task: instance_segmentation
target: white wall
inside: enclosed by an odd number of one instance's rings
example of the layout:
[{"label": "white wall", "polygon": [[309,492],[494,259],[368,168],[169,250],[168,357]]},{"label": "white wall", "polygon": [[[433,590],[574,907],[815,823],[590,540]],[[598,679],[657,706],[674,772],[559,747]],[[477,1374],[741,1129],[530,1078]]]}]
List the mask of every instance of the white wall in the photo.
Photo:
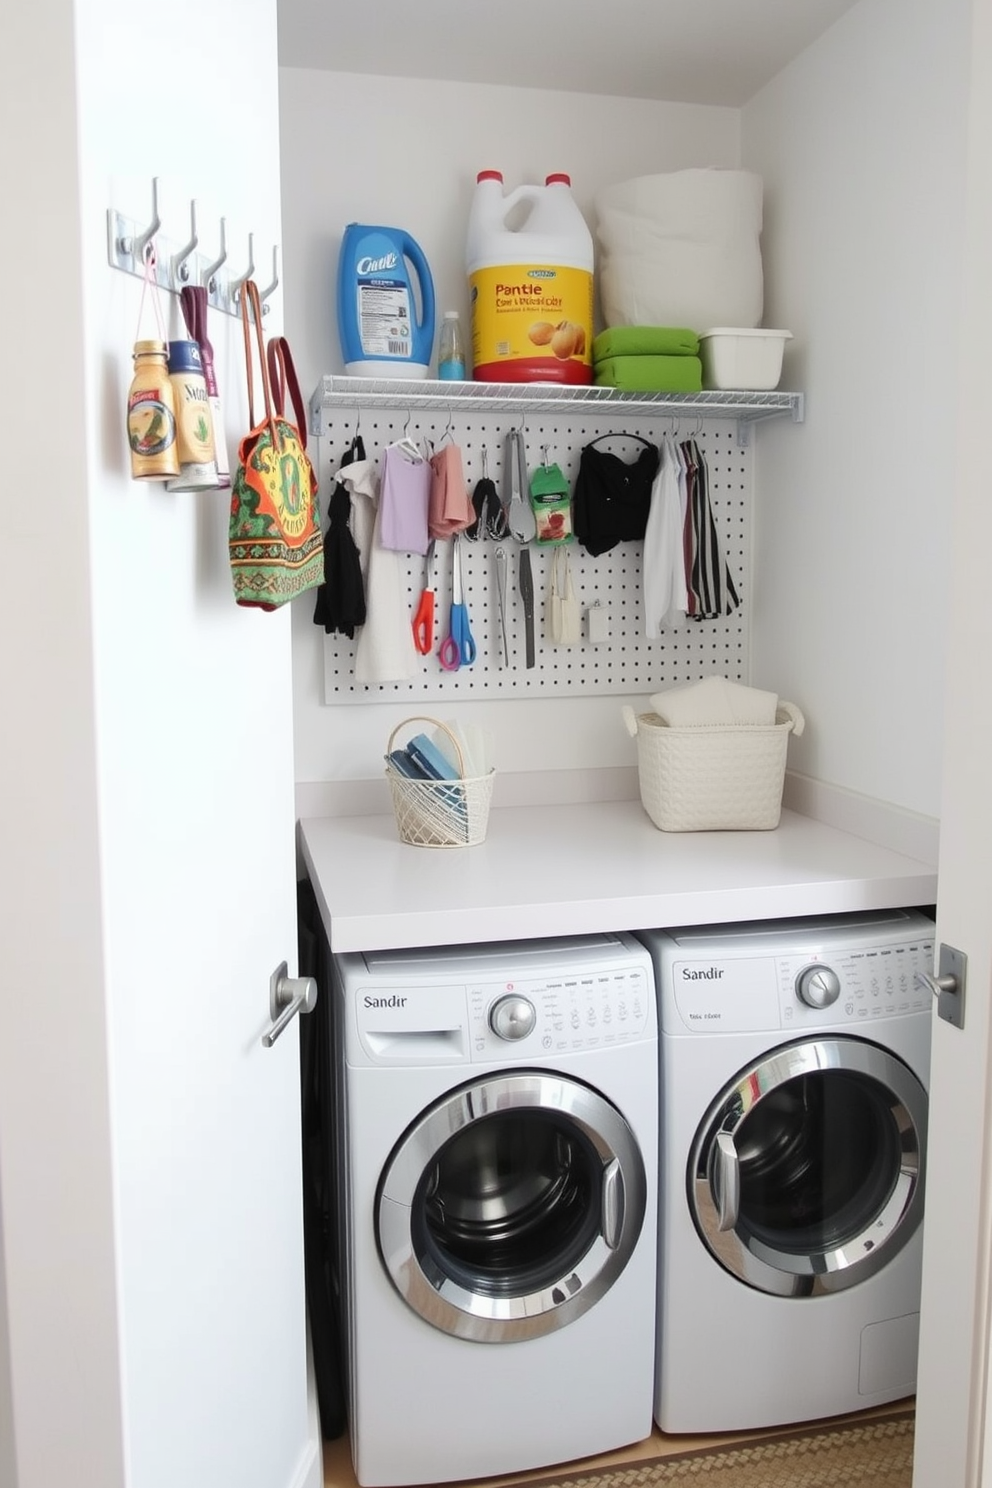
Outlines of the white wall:
[{"label": "white wall", "polygon": [[42,1488],[73,1479],[115,1488],[123,1481],[123,1421],[119,1395],[118,1324],[96,778],[96,733],[86,468],[88,400],[84,348],[73,0],[55,0],[45,7],[5,7],[0,25],[4,55],[14,59],[0,93],[0,195],[6,204],[37,202],[34,231],[11,230],[21,210],[7,210],[1,252],[6,286],[3,332],[14,353],[0,362],[4,433],[36,476],[8,486],[4,585],[7,620],[0,630],[4,708],[0,778],[0,955],[0,1163],[6,1308],[0,1308],[0,1349],[8,1354],[13,1434],[0,1433],[0,1480],[6,1488]]},{"label": "white wall", "polygon": [[9,1322],[5,1279],[6,1273],[3,1251],[3,1217],[2,1194],[0,1192],[0,1483],[14,1485],[16,1469],[16,1451],[14,1435],[13,1387],[9,1341]]},{"label": "white wall", "polygon": [[[274,0],[180,0],[154,19],[124,0],[56,0],[44,7],[5,7],[1,41],[11,65],[1,94],[0,191],[8,206],[3,246],[7,348],[0,375],[8,443],[16,443],[5,530],[4,721],[0,800],[0,948],[0,1176],[6,1304],[0,1307],[0,1347],[9,1368],[13,1431],[0,1433],[2,1488],[49,1488],[62,1481],[135,1488],[196,1480],[180,1466],[215,1446],[208,1391],[198,1391],[192,1419],[172,1408],[210,1358],[190,1353],[201,1321],[231,1305],[214,1287],[229,1261],[193,1248],[205,1208],[224,1187],[215,1167],[198,1207],[188,1196],[199,1170],[179,1140],[202,1114],[184,1079],[212,1016],[200,981],[228,956],[229,903],[242,893],[230,874],[227,908],[215,888],[222,855],[210,829],[246,732],[238,716],[198,732],[240,631],[226,568],[227,492],[177,498],[130,481],[123,413],[142,286],[107,266],[107,207],[149,220],[152,175],[161,175],[163,228],[179,243],[189,232],[189,198],[198,197],[203,246],[216,250],[220,212],[228,213],[230,256],[246,267],[248,228],[257,230],[259,252],[280,239]],[[232,428],[246,425],[239,326],[216,331],[218,366]],[[287,877],[280,924],[292,926],[292,790],[285,795]],[[261,976],[251,1022],[264,1020],[269,961]],[[283,1381],[272,1381],[280,1431]],[[171,335],[181,329],[172,300]]]},{"label": "white wall", "polygon": [[[282,133],[288,322],[307,394],[323,372],[342,370],[332,307],[339,234],[349,219],[403,224],[423,243],[443,300],[465,310],[461,260],[465,211],[477,168],[502,167],[509,185],[566,167],[587,217],[598,185],[639,173],[699,164],[748,165],[765,176],[765,322],[794,330],[782,384],[808,393],[805,426],[773,421],[756,432],[755,569],[751,585],[752,681],[798,701],[808,716],[807,734],[790,748],[790,766],[815,778],[932,817],[938,806],[942,598],[948,584],[944,436],[952,413],[956,258],[962,203],[965,0],[863,0],[741,112],[283,70]],[[297,782],[334,781],[376,776],[388,728],[411,709],[386,704],[328,707],[322,703],[321,636],[304,601],[293,608]],[[539,751],[574,768],[630,764],[632,751],[616,724],[617,700],[466,704],[494,730],[501,773],[531,769]]]},{"label": "white wall", "polygon": [[[508,189],[560,169],[570,172],[577,201],[592,224],[594,195],[602,185],[634,175],[700,165],[735,167],[739,153],[739,112],[734,110],[505,88],[374,78],[282,68],[280,108],[286,279],[285,323],[307,398],[323,373],[343,371],[333,306],[340,236],[348,221],[402,225],[420,242],[431,266],[441,307],[460,308],[467,325],[464,254],[466,216],[478,169],[502,169]],[[393,724],[414,710],[397,702],[328,707],[323,704],[321,630],[312,625],[312,601],[294,604],[294,691],[297,782],[381,778],[382,749]],[[537,759],[554,759],[560,768],[580,769],[633,763],[634,749],[620,722],[620,697],[460,704],[458,712],[491,728],[500,776],[534,769]]]},{"label": "white wall", "polygon": [[955,414],[956,320],[963,205],[969,4],[961,0],[863,0],[743,109],[743,159],[765,177],[766,322],[794,330],[788,383],[807,391],[807,418],[799,437],[770,425],[757,449],[752,642],[754,681],[798,699],[808,714],[807,734],[790,747],[790,766],[827,782],[936,817],[939,808],[943,601],[948,589],[951,439]]}]

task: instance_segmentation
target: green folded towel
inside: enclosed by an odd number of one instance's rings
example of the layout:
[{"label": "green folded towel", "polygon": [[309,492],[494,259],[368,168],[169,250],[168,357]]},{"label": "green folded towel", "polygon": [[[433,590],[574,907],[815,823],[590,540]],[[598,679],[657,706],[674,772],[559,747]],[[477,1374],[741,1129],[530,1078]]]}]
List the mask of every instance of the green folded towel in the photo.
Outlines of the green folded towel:
[{"label": "green folded towel", "polygon": [[699,352],[699,340],[696,332],[688,329],[651,326],[620,326],[607,329],[596,336],[592,343],[592,356],[594,361],[602,361],[612,357],[635,355],[678,355],[697,356]]},{"label": "green folded towel", "polygon": [[697,392],[702,390],[702,367],[700,358],[684,355],[631,355],[610,358],[594,363],[594,381],[597,386],[615,387],[624,391],[665,392]]}]

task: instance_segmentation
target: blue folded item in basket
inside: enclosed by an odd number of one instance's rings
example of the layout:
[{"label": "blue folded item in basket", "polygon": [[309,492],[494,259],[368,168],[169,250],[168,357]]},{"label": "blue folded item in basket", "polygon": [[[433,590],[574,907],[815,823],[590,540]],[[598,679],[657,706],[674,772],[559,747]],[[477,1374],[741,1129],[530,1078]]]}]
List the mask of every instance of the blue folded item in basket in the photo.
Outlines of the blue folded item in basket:
[{"label": "blue folded item in basket", "polygon": [[410,740],[406,747],[407,754],[428,778],[439,780],[456,780],[461,778],[458,771],[449,760],[425,734],[421,733]]},{"label": "blue folded item in basket", "polygon": [[[449,761],[422,735],[403,748],[391,751],[387,756],[388,763],[404,778],[432,787],[439,784],[434,798],[459,822],[467,821],[467,803],[465,789]],[[438,782],[452,781],[450,786]],[[420,744],[426,744],[426,750],[421,749]],[[444,775],[437,773],[443,769]]]},{"label": "blue folded item in basket", "polygon": [[403,749],[397,749],[390,752],[387,757],[388,762],[404,777],[416,780],[423,780],[427,778],[423,770],[409,754]]}]

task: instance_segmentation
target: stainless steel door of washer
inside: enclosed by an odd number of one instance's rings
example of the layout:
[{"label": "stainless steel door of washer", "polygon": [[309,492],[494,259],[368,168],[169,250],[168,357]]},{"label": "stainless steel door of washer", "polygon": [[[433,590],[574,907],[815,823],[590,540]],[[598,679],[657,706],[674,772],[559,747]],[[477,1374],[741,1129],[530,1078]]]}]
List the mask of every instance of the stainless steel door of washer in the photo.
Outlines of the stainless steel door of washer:
[{"label": "stainless steel door of washer", "polygon": [[697,1132],[688,1166],[688,1201],[699,1234],[720,1264],[747,1284],[768,1293],[799,1297],[843,1290],[878,1272],[909,1240],[923,1217],[927,1095],[916,1076],[898,1057],[875,1045],[854,1037],[810,1037],[774,1049],[741,1071],[711,1106]]},{"label": "stainless steel door of washer", "polygon": [[635,1137],[619,1111],[597,1091],[578,1081],[543,1071],[514,1071],[488,1075],[452,1090],[423,1114],[401,1137],[385,1166],[376,1198],[376,1235],[383,1263],[403,1300],[431,1325],[461,1338],[488,1344],[539,1337],[574,1321],[602,1297],[621,1274],[640,1236],[646,1205],[646,1172]]}]

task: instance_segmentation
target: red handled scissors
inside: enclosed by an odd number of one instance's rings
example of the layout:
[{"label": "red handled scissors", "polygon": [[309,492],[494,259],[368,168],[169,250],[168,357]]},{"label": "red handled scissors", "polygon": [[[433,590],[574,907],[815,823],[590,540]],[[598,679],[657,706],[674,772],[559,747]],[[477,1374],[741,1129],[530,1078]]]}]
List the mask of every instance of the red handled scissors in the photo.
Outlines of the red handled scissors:
[{"label": "red handled scissors", "polygon": [[446,670],[456,670],[463,666],[471,665],[476,659],[476,644],[469,627],[468,611],[464,602],[461,551],[457,533],[452,539],[452,600],[449,622],[449,633],[442,643],[439,652],[440,665]]},{"label": "red handled scissors", "polygon": [[433,576],[435,549],[435,541],[432,537],[426,551],[425,560],[424,583],[417,610],[412,621],[412,625],[415,647],[420,654],[427,655],[432,651],[434,634],[435,596],[433,585]]}]

